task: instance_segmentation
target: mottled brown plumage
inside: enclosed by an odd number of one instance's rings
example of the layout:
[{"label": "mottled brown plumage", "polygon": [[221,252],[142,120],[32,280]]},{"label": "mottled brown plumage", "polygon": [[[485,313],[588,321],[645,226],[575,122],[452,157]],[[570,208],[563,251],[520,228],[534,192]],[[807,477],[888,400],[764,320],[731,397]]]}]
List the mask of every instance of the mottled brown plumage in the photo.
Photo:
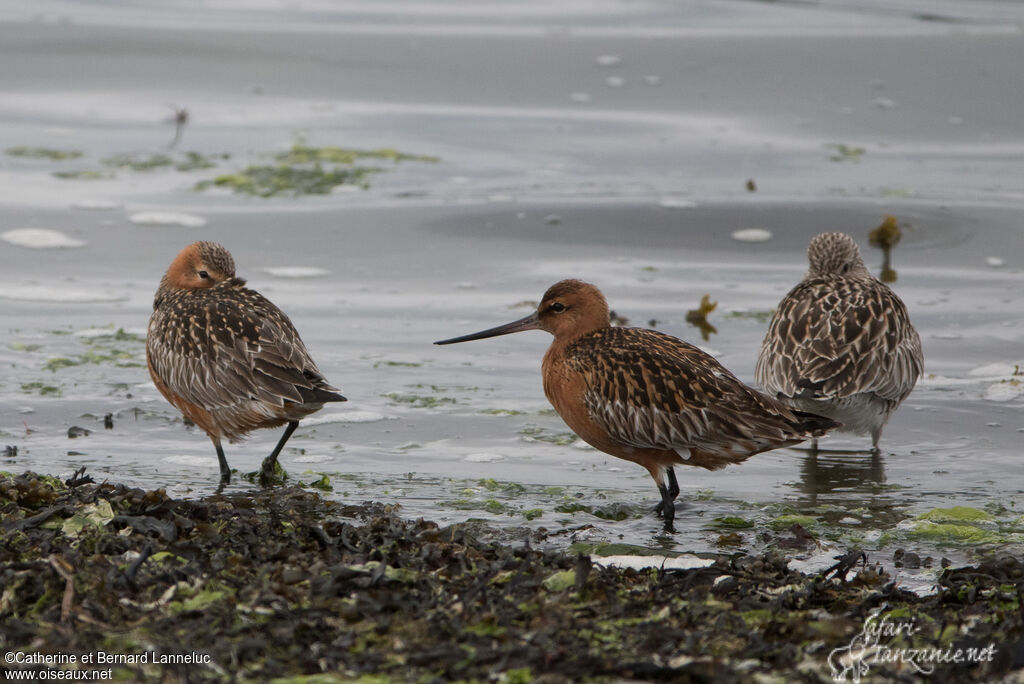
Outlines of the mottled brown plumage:
[{"label": "mottled brown plumage", "polygon": [[542,364],[545,394],[564,420],[584,440],[599,450],[646,467],[660,489],[666,529],[671,529],[678,486],[673,466],[681,463],[714,470],[769,449],[790,445],[824,433],[837,424],[831,420],[795,410],[744,385],[710,355],[675,337],[643,328],[611,328],[607,303],[596,286],[574,280],[564,280],[549,288],[535,313],[519,321],[470,335],[437,342],[443,345],[531,329],[543,329],[555,335]]},{"label": "mottled brown plumage", "polygon": [[870,274],[853,239],[844,233],[822,233],[811,240],[808,249],[810,267],[806,277],[783,298],[770,323],[755,370],[756,379],[768,393],[797,408],[831,417],[844,424],[840,430],[872,434],[873,446],[877,450],[882,429],[899,404],[910,394],[924,367],[920,339],[900,298],[889,287]]},{"label": "mottled brown plumage", "polygon": [[234,260],[225,248],[213,242],[197,242],[183,249],[170,265],[157,290],[147,334],[147,363],[154,382],[165,398],[207,433],[216,447],[224,484],[231,478],[220,440],[238,441],[253,429],[289,425],[274,451],[264,462],[261,472],[266,479],[273,471],[276,458],[300,420],[321,408],[325,402],[346,401],[322,376],[288,317],[268,299],[245,286],[245,280],[235,276]]}]

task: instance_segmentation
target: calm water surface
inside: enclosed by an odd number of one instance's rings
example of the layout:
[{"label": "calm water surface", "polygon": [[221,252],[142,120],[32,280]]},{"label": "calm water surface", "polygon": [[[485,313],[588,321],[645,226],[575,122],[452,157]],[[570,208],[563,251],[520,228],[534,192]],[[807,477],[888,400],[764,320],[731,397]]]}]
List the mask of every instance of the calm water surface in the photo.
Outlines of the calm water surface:
[{"label": "calm water surface", "polygon": [[[483,518],[516,540],[543,526],[554,543],[617,542],[672,551],[756,550],[775,543],[799,520],[823,545],[802,554],[812,566],[855,544],[885,561],[897,547],[955,559],[995,548],[1020,550],[1024,526],[1017,500],[1024,485],[1022,396],[1024,168],[1021,10],[1009,3],[822,2],[812,7],[771,3],[559,3],[478,3],[469,14],[462,3],[87,3],[46,1],[0,11],[0,234],[0,443],[9,447],[0,468],[66,475],[84,464],[93,476],[200,497],[217,487],[217,459],[206,435],[186,428],[148,380],[143,339],[157,280],[178,250],[195,239],[217,240],[233,251],[241,275],[289,313],[327,377],[351,399],[304,422],[280,460],[304,483],[328,474],[334,498],[397,502],[405,514],[449,522]],[[779,449],[716,473],[685,470],[676,535],[665,535],[652,515],[656,491],[645,471],[579,444],[546,404],[538,367],[549,337],[540,331],[441,349],[430,342],[522,317],[552,282],[575,276],[599,284],[617,314],[700,344],[749,383],[768,312],[805,271],[805,243],[820,230],[845,230],[856,237],[876,271],[882,260],[866,236],[889,213],[899,218],[905,234],[894,255],[898,291],[924,340],[926,376],[887,427],[879,459],[860,452],[868,438],[835,436],[816,460],[800,449]],[[312,147],[391,148],[439,161],[379,162],[366,187],[343,187],[328,195],[260,198],[195,184],[274,160],[298,141]],[[279,436],[266,430],[226,450],[231,466],[252,472]],[[705,293],[718,303],[707,341],[684,318]],[[983,519],[938,530],[917,517],[958,506]],[[22,227],[55,230],[75,246],[42,247],[8,232]],[[739,242],[732,233],[753,227],[772,233],[765,242]],[[183,107],[190,117],[174,150],[172,112]],[[70,426],[89,428],[90,435],[69,440]],[[214,166],[188,166],[190,150]],[[38,149],[80,153],[55,160]],[[115,165],[118,154],[151,163]],[[232,490],[253,487],[237,476]]]}]

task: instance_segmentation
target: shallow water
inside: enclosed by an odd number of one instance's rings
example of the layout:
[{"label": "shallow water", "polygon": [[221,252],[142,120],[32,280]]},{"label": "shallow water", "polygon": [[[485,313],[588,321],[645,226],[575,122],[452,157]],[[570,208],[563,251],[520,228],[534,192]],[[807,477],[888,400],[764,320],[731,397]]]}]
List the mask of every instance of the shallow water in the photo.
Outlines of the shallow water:
[{"label": "shallow water", "polygon": [[[0,365],[0,442],[11,447],[0,468],[66,474],[85,464],[93,475],[198,497],[217,487],[217,462],[206,435],[188,429],[147,379],[142,341],[157,281],[175,253],[194,239],[215,239],[232,249],[241,275],[290,314],[324,373],[351,401],[325,409],[299,429],[280,461],[300,481],[329,475],[336,498],[398,502],[406,514],[448,522],[478,518],[500,525],[513,540],[544,526],[557,544],[614,542],[678,552],[755,549],[782,539],[796,521],[820,538],[821,548],[803,552],[809,568],[856,544],[885,561],[897,547],[955,559],[993,548],[1021,549],[1024,527],[1016,502],[1024,484],[1021,364],[1024,212],[1020,10],[1003,3],[697,3],[680,10],[674,3],[523,3],[513,16],[498,2],[465,13],[461,3],[301,3],[103,4],[49,1],[0,10],[0,144],[82,152],[76,159],[55,160],[0,154],[0,235],[21,228],[53,229],[78,246],[39,247],[24,232],[0,238]],[[665,535],[651,513],[657,493],[645,471],[578,444],[542,396],[538,366],[548,339],[538,332],[438,349],[430,342],[518,318],[555,280],[575,276],[599,284],[617,314],[699,343],[749,383],[768,312],[802,276],[807,239],[821,230],[844,230],[858,238],[873,269],[882,263],[866,236],[888,213],[898,217],[906,234],[894,254],[896,284],[924,341],[927,375],[886,428],[881,456],[779,449],[719,472],[684,471],[676,535]],[[193,190],[197,182],[267,161],[301,138],[311,145],[395,149],[440,160],[386,164],[367,187],[307,197],[253,198],[223,189]],[[915,516],[957,505],[985,512],[974,537],[933,538]],[[185,150],[214,159],[214,169],[132,169],[103,163],[112,156],[165,154],[182,163]],[[278,437],[266,431],[226,450],[232,467],[252,472]],[[684,318],[705,293],[719,305],[709,318],[718,331],[705,343]],[[866,448],[868,439],[839,434],[822,445],[845,452]],[[177,151],[168,151],[176,107],[190,112]],[[770,231],[767,242],[741,242],[732,233],[750,228]],[[99,172],[99,179],[58,179],[61,171]],[[72,425],[93,431],[69,440]],[[232,490],[254,486],[236,476]]]}]

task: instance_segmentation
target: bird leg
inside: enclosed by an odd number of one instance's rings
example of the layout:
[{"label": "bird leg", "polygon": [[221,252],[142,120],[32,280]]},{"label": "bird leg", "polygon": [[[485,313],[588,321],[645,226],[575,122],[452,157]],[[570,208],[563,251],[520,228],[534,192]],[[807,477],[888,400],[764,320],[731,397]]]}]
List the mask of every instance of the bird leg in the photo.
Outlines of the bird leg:
[{"label": "bird leg", "polygon": [[[667,484],[667,494],[670,504],[674,509],[674,501],[680,492],[680,490],[673,467],[668,467],[666,472]],[[665,500],[666,492],[662,491],[663,500],[656,506],[655,511],[658,516],[662,516],[666,506]],[[665,488],[662,483],[658,482],[659,492]]]},{"label": "bird leg", "polygon": [[268,485],[274,472],[277,457],[292,434],[298,426],[299,421],[290,421],[279,441],[270,455],[262,463],[260,476],[261,484]]},{"label": "bird leg", "polygon": [[675,514],[675,506],[674,501],[679,493],[679,486],[674,471],[673,467],[668,467],[661,478],[656,480],[662,499],[656,507],[655,512],[664,519],[664,530],[667,532],[675,532],[673,524]]},{"label": "bird leg", "polygon": [[221,476],[220,481],[222,486],[229,484],[231,477],[231,472],[222,447],[219,440],[215,440],[214,443],[218,458]]}]

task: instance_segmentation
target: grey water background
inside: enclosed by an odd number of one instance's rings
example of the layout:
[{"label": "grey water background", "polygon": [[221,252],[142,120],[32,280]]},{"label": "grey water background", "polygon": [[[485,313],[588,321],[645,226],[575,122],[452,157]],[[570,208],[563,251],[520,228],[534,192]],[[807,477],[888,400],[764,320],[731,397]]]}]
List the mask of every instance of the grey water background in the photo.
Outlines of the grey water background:
[{"label": "grey water background", "polygon": [[[518,540],[542,526],[563,541],[617,542],[672,551],[756,550],[786,531],[772,521],[802,520],[823,542],[810,557],[860,545],[884,559],[903,546],[932,556],[971,557],[980,549],[1020,549],[1024,531],[1018,500],[1024,485],[1022,395],[1024,168],[1024,10],[1010,2],[480,2],[98,2],[45,0],[0,5],[0,149],[24,146],[79,150],[82,158],[58,162],[0,154],[0,233],[21,228],[50,228],[82,244],[65,249],[0,241],[0,417],[1,469],[67,475],[84,464],[92,476],[192,497],[214,492],[218,465],[207,436],[185,426],[148,380],[142,340],[158,280],[177,251],[196,239],[216,240],[232,250],[242,276],[289,313],[324,373],[351,401],[318,414],[297,431],[280,461],[301,482],[329,476],[334,498],[398,503],[402,514],[450,522],[482,518]],[[866,236],[888,214],[898,217],[905,234],[894,255],[895,284],[923,338],[927,375],[888,425],[881,456],[779,449],[720,472],[684,469],[677,535],[664,535],[652,513],[656,491],[645,470],[577,444],[543,397],[538,366],[549,339],[538,332],[439,349],[431,341],[519,318],[553,281],[572,276],[596,283],[620,315],[700,344],[749,383],[769,311],[805,271],[805,244],[817,232],[843,229],[856,237],[875,272],[882,262]],[[371,177],[368,186],[320,196],[260,198],[195,188],[195,182],[266,160],[299,139],[320,147],[387,148],[440,158],[437,163],[403,162]],[[129,171],[92,179],[58,179],[54,171],[98,168],[105,157],[167,153],[176,107],[190,114],[177,150],[229,156],[216,169]],[[985,511],[976,539],[923,534],[917,516],[954,505]],[[254,470],[279,437],[263,430],[226,452],[240,472]],[[684,318],[705,293],[718,303],[707,342]],[[867,448],[867,439],[838,434],[822,446],[848,451]],[[732,236],[741,229],[767,230],[771,239],[747,243]],[[70,426],[86,427],[92,434],[69,440]],[[254,487],[237,476],[231,490]]]}]

